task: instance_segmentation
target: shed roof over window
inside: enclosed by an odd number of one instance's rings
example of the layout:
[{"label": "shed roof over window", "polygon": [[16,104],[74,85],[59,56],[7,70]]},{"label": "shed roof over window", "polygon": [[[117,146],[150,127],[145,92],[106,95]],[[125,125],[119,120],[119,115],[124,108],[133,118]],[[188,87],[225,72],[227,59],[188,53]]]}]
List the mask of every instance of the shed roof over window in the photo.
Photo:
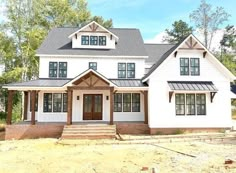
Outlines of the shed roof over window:
[{"label": "shed roof over window", "polygon": [[204,91],[217,92],[218,90],[215,86],[212,81],[168,81],[168,84],[171,90],[176,91],[174,90],[183,91]]}]

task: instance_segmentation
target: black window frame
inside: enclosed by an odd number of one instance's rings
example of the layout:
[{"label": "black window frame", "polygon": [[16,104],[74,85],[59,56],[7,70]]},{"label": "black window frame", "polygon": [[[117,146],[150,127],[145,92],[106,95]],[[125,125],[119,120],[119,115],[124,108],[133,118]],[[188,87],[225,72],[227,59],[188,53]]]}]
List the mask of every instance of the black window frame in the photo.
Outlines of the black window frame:
[{"label": "black window frame", "polygon": [[[195,99],[196,94],[188,93],[187,95],[186,93],[185,105],[186,111],[185,109],[186,115],[196,115],[196,99],[195,101],[196,97]],[[193,107],[194,109],[191,108]],[[193,101],[192,99],[193,97]]]},{"label": "black window frame", "polygon": [[141,108],[140,99],[140,93],[132,93],[132,101],[131,99],[132,107],[132,112],[140,112],[140,106]]},{"label": "black window frame", "polygon": [[[175,96],[175,107],[176,111],[175,111],[177,116],[184,116],[185,114],[185,94],[180,93],[176,93]],[[177,111],[177,106],[183,106],[183,109],[180,111],[183,111],[183,113],[177,113],[178,109]],[[181,98],[178,99],[177,96],[183,96],[184,100],[184,103],[180,103],[182,102],[179,103],[178,101],[181,101]]]},{"label": "black window frame", "polygon": [[[53,112],[58,112],[56,113],[62,112],[62,93],[53,93]],[[56,99],[59,99],[54,96],[59,95],[60,95],[60,101],[56,101]]]},{"label": "black window frame", "polygon": [[[51,61],[49,63],[49,77],[52,78],[57,78],[58,74],[57,76],[58,66],[58,62],[52,61]],[[56,67],[55,65],[56,63]]]},{"label": "black window frame", "polygon": [[[188,76],[190,74],[189,71],[189,58],[182,57],[181,59],[180,57],[180,75],[183,76]],[[186,63],[187,60],[187,65]],[[187,72],[186,70],[187,68]]]},{"label": "black window frame", "polygon": [[43,102],[43,112],[49,113],[47,112],[52,112],[52,93],[44,93]]},{"label": "black window frame", "polygon": [[[118,63],[118,78],[124,78],[122,79],[126,78],[126,63]],[[124,64],[124,68],[123,66],[122,69],[120,68],[122,64],[122,67]],[[123,74],[122,76],[120,72],[123,72]]]},{"label": "black window frame", "polygon": [[[123,93],[123,112],[131,112],[132,104],[131,106],[132,102],[131,93]],[[127,95],[128,97],[129,95],[129,100],[126,99],[128,99]]]},{"label": "black window frame", "polygon": [[99,45],[102,46],[106,46],[106,36],[99,36]]},{"label": "black window frame", "polygon": [[[206,94],[201,93],[197,93],[199,94],[196,94],[196,113],[199,117],[200,116],[206,115]],[[203,105],[204,107],[204,111],[203,112],[205,113],[198,113],[198,106],[202,107]],[[200,99],[200,103],[198,99],[199,97],[197,96],[203,96],[204,98],[203,97],[204,102],[202,104],[202,99]]]},{"label": "black window frame", "polygon": [[123,99],[123,94],[121,93],[115,93],[114,96],[114,112],[122,112],[123,105],[123,101],[122,103]]},{"label": "black window frame", "polygon": [[[135,63],[127,63],[126,68],[127,66],[127,78],[135,78]],[[133,64],[133,70],[131,67]],[[130,75],[130,73],[133,74],[134,75]],[[132,72],[133,72],[134,73],[132,73]]]},{"label": "black window frame", "polygon": [[58,74],[60,78],[67,78],[67,62],[59,62],[59,73]]},{"label": "black window frame", "polygon": [[89,69],[92,69],[96,71],[97,69],[97,62],[89,62]]},{"label": "black window frame", "polygon": [[[190,58],[190,72],[191,76],[199,76],[200,74],[200,59],[198,58]],[[197,60],[197,64],[196,62]]]},{"label": "black window frame", "polygon": [[98,36],[90,36],[90,45],[97,46],[98,44]]},{"label": "black window frame", "polygon": [[81,45],[89,45],[89,36],[85,35],[82,35],[81,38]]}]

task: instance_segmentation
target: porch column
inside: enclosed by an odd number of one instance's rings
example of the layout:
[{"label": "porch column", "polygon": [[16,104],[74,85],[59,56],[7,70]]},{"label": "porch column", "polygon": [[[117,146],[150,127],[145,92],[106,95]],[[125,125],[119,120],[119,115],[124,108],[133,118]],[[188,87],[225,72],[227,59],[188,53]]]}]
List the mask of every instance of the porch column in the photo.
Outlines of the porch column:
[{"label": "porch column", "polygon": [[114,90],[114,87],[111,87],[110,90],[110,125],[113,125],[113,118],[114,104],[114,100],[113,102],[114,98],[113,94]]},{"label": "porch column", "polygon": [[24,107],[23,120],[27,120],[27,116],[28,104],[28,92],[26,91],[24,91]]},{"label": "porch column", "polygon": [[69,89],[67,91],[67,96],[68,100],[67,105],[67,125],[71,125],[72,123],[72,104],[73,94],[73,90]]},{"label": "porch column", "polygon": [[7,117],[6,122],[9,126],[12,122],[12,113],[13,103],[13,99],[14,91],[12,90],[8,90],[8,98],[7,113]]},{"label": "porch column", "polygon": [[144,117],[145,115],[144,120],[144,124],[148,124],[148,91],[144,91],[144,115],[145,113]]},{"label": "porch column", "polygon": [[30,92],[32,93],[30,94],[31,98],[31,109],[32,107],[31,114],[31,124],[34,125],[35,125],[35,107],[36,95],[36,91],[34,90]]}]

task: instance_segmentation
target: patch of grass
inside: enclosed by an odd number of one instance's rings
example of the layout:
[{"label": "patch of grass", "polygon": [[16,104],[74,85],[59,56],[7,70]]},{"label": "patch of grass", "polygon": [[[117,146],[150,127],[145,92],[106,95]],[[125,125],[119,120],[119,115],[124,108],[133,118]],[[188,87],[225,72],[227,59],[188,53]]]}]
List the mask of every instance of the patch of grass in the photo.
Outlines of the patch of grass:
[{"label": "patch of grass", "polygon": [[164,134],[160,131],[158,131],[157,130],[156,135],[162,135]]},{"label": "patch of grass", "polygon": [[177,129],[172,132],[173,135],[184,134],[184,130],[181,129]]},{"label": "patch of grass", "polygon": [[236,109],[233,109],[232,112],[232,119],[236,120]]}]

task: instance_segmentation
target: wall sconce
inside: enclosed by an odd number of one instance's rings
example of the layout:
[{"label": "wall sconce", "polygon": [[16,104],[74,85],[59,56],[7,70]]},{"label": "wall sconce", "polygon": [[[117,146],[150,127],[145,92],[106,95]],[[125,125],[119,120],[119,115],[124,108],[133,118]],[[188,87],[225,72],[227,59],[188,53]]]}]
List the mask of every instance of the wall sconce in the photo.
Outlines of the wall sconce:
[{"label": "wall sconce", "polygon": [[109,100],[109,96],[106,96],[106,100]]},{"label": "wall sconce", "polygon": [[81,99],[79,98],[81,97],[77,96],[77,100]]}]

